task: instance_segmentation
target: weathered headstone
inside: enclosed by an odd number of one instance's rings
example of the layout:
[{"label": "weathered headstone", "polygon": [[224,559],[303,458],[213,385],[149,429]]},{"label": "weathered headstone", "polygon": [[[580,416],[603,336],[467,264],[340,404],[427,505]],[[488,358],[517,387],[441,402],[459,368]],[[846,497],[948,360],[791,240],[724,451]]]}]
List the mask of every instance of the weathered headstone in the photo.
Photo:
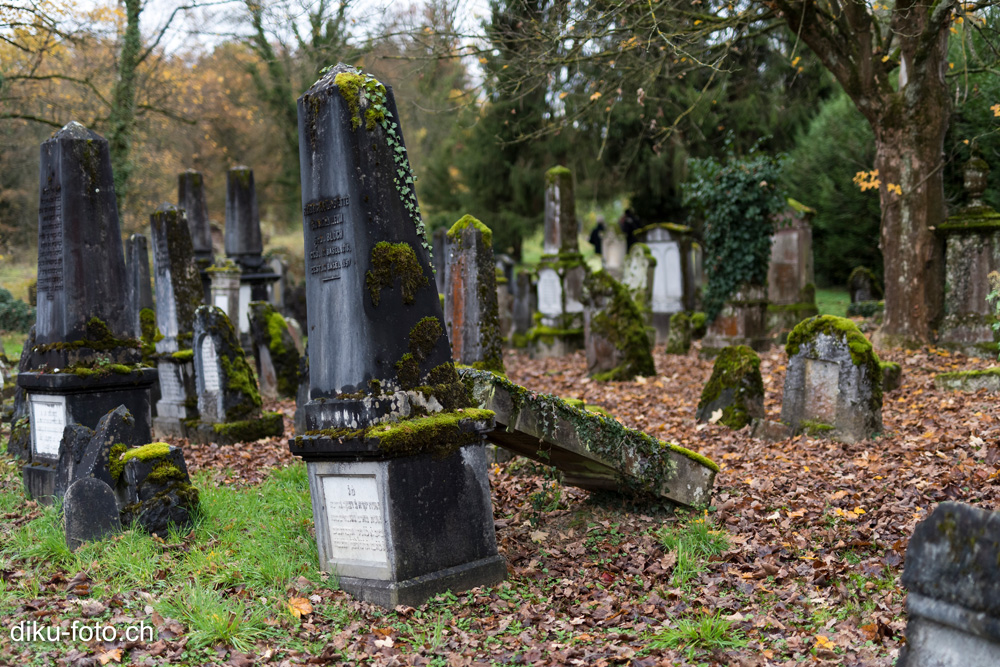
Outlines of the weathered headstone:
[{"label": "weathered headstone", "polygon": [[156,342],[157,364],[161,397],[156,404],[157,415],[153,422],[154,431],[159,437],[171,436],[184,437],[187,433],[185,423],[198,417],[192,342],[195,309],[202,305],[203,287],[196,263],[185,211],[170,204],[163,204],[151,216],[154,264],[156,279],[156,322],[162,338]]},{"label": "weathered headstone", "polygon": [[700,354],[705,357],[713,357],[726,347],[745,345],[757,351],[764,351],[770,348],[772,342],[767,332],[767,298],[766,287],[745,285],[732,295],[714,321],[708,324],[707,331],[703,339]]},{"label": "weathered headstone", "polygon": [[50,497],[54,494],[55,473],[64,426],[74,422],[93,428],[104,414],[123,403],[135,417],[139,431],[150,440],[150,387],[156,380],[157,370],[139,366],[138,320],[129,305],[125,265],[107,141],[73,121],[41,145],[39,226],[38,295],[34,343],[30,349],[28,367],[18,375],[18,383],[27,395],[31,442],[30,462],[24,467],[25,484],[31,496]]},{"label": "weathered headstone", "polygon": [[261,396],[272,399],[277,397],[296,398],[299,386],[300,355],[292,331],[284,317],[267,302],[250,302],[250,331],[253,350],[260,386]]},{"label": "weathered headstone", "polygon": [[667,340],[670,318],[675,312],[694,309],[694,291],[691,278],[693,269],[690,265],[691,229],[685,226],[668,223],[648,225],[636,233],[638,241],[647,245],[652,255],[656,260],[650,305],[653,325],[656,329],[656,343],[663,343]]},{"label": "weathered headstone", "polygon": [[780,339],[797,324],[803,320],[818,314],[815,298],[811,219],[816,211],[789,198],[787,208],[773,218],[775,231],[772,237],[771,255],[767,278],[768,296],[767,317],[768,332]]},{"label": "weathered headstone", "polygon": [[280,436],[283,432],[283,419],[280,413],[260,413],[262,404],[255,377],[246,360],[233,325],[221,310],[213,306],[200,306],[195,313],[193,348],[200,420],[196,428],[188,430],[191,438],[203,443],[231,444],[254,441],[265,437]]},{"label": "weathered headstone", "polygon": [[690,349],[692,336],[692,328],[689,314],[686,312],[680,312],[675,314],[671,317],[670,324],[670,329],[666,345],[666,353],[676,355],[687,355]]},{"label": "weathered headstone", "polygon": [[262,254],[263,248],[257,199],[252,170],[243,165],[228,170],[227,177],[226,218],[225,233],[225,250],[227,257],[241,268],[238,317],[227,311],[230,318],[244,337],[249,334],[249,302],[254,301],[267,301],[268,286],[279,278],[266,264]]},{"label": "weathered headstone", "polygon": [[150,277],[149,257],[146,237],[141,234],[132,234],[126,242],[126,252],[127,288],[129,305],[136,318],[136,328],[140,331],[139,314],[142,309],[153,309],[152,283]]},{"label": "weathered headstone", "polygon": [[848,289],[852,305],[853,304],[877,301],[882,298],[882,290],[873,271],[863,266],[858,266],[853,269],[848,279]]},{"label": "weathered headstone", "polygon": [[992,324],[996,321],[992,306],[985,298],[991,288],[985,276],[1000,269],[1000,214],[981,200],[986,189],[989,166],[980,156],[976,155],[966,164],[964,172],[968,203],[936,229],[945,236],[945,269],[944,316],[938,330],[938,345],[976,357],[996,358],[1000,333],[993,330]]},{"label": "weathered headstone", "polygon": [[163,442],[155,442],[133,448],[115,447],[111,453],[111,473],[115,483],[115,491],[119,501],[121,521],[123,525],[137,525],[147,532],[162,538],[167,538],[171,525],[182,531],[191,526],[199,510],[199,493],[191,483],[182,449]]},{"label": "weathered headstone", "polygon": [[650,342],[646,334],[645,321],[641,312],[632,300],[627,289],[605,271],[587,274],[584,284],[583,301],[585,305],[584,315],[585,347],[588,375],[598,381],[629,381],[638,376],[651,376],[655,374]]},{"label": "weathered headstone", "polygon": [[510,340],[515,348],[523,348],[527,346],[527,334],[533,326],[533,316],[537,309],[537,289],[533,282],[533,272],[527,269],[521,269],[517,274],[513,292],[512,321],[513,326]]},{"label": "weathered headstone", "polygon": [[445,287],[444,316],[452,346],[453,359],[457,363],[484,370],[504,372],[502,343],[497,296],[496,274],[492,244],[492,231],[473,216],[467,214],[454,224],[447,234],[446,281]]},{"label": "weathered headstone", "polygon": [[946,391],[966,391],[973,392],[983,389],[989,392],[1000,392],[1000,367],[993,367],[985,369],[966,371],[956,371],[937,374],[934,378],[935,389]]},{"label": "weathered headstone", "polygon": [[288,262],[281,256],[273,255],[267,260],[267,265],[270,269],[278,278],[268,286],[268,302],[272,304],[277,311],[285,313],[286,290],[287,286]]},{"label": "weathered headstone", "polygon": [[906,605],[907,617],[906,642],[900,653],[896,667],[991,667],[1000,663],[1000,579],[997,575],[997,564],[1000,560],[1000,514],[961,503],[944,502],[937,506],[928,518],[918,524],[907,546],[902,584],[908,591]]},{"label": "weathered headstone", "polygon": [[627,249],[626,238],[616,221],[607,225],[603,238],[601,255],[603,267],[614,279],[619,281],[623,279]]},{"label": "weathered headstone", "polygon": [[210,291],[211,301],[209,305],[219,308],[234,322],[239,315],[240,311],[240,281],[241,269],[233,260],[225,259],[210,267],[206,271],[210,279],[211,285]]},{"label": "weathered headstone", "polygon": [[491,412],[474,409],[454,369],[395,106],[390,92],[374,78],[339,64],[304,94],[298,101],[309,325],[309,371],[311,399],[304,408],[306,433],[290,442],[291,451],[307,460],[321,569],[337,571],[341,589],[382,606],[417,605],[444,589],[458,591],[503,580],[507,568],[496,547],[482,435],[493,426]]},{"label": "weathered headstone", "polygon": [[584,332],[582,294],[587,268],[579,249],[579,224],[576,216],[572,173],[564,167],[554,167],[547,172],[546,180],[543,254],[537,268],[538,311],[541,317],[527,335],[532,355],[537,358],[564,356],[584,346]]},{"label": "weathered headstone", "polygon": [[879,360],[871,345],[853,322],[847,319],[825,315],[812,318],[797,325],[789,335],[786,350],[789,357],[785,381],[781,420],[796,429],[849,442],[854,442],[872,437],[882,430],[882,373]]},{"label": "weathered headstone", "polygon": [[736,430],[743,428],[754,419],[764,418],[764,390],[759,357],[752,349],[746,346],[724,347],[715,360],[711,377],[703,389],[697,410],[697,420],[701,422],[718,422]]},{"label": "weathered headstone", "polygon": [[558,469],[565,484],[596,491],[612,490],[638,498],[660,497],[681,505],[697,506],[709,503],[718,466],[707,458],[684,448],[659,441],[644,433],[625,427],[612,417],[573,406],[568,402],[550,395],[534,393],[495,374],[463,368],[460,373],[472,393],[475,403],[496,413],[496,428],[486,437],[498,446]]},{"label": "weathered headstone", "polygon": [[514,329],[513,313],[514,309],[514,293],[510,282],[504,273],[498,267],[496,270],[496,283],[497,287],[496,291],[498,310],[498,320],[502,343],[509,346]]},{"label": "weathered headstone", "polygon": [[104,481],[93,478],[82,478],[75,481],[65,493],[63,506],[66,542],[70,550],[74,551],[84,543],[98,540],[121,531],[121,524],[116,496],[110,486]]},{"label": "weathered headstone", "polygon": [[656,330],[653,326],[652,301],[657,262],[650,249],[645,243],[633,243],[626,257],[622,282],[628,291],[633,300],[643,315],[651,346],[656,344]]},{"label": "weathered headstone", "polygon": [[190,169],[178,175],[178,207],[185,211],[194,253],[194,260],[199,271],[203,290],[205,303],[210,303],[210,276],[206,271],[214,262],[214,252],[210,222],[208,215],[203,176],[200,172]]}]

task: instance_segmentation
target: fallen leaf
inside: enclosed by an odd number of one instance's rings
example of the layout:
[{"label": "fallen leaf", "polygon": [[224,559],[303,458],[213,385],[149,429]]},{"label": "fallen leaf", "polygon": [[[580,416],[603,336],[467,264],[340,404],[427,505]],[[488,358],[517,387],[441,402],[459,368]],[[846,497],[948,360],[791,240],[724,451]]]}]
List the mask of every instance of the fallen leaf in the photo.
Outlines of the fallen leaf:
[{"label": "fallen leaf", "polygon": [[291,597],[288,602],[288,608],[291,614],[297,619],[298,619],[305,615],[312,613],[313,609],[312,605],[308,599],[299,597]]}]

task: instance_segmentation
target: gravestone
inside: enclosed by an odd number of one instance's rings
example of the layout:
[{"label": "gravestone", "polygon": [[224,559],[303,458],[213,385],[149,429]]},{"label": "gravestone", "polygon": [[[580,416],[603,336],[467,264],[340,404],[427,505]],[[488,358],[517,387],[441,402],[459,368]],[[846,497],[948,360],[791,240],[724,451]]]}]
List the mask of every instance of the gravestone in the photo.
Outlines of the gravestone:
[{"label": "gravestone", "polygon": [[559,470],[562,483],[593,491],[615,491],[636,499],[663,498],[680,505],[699,506],[709,503],[718,466],[707,458],[677,445],[661,442],[646,434],[626,427],[610,416],[590,411],[553,396],[532,392],[498,375],[472,369],[461,369],[462,378],[471,391],[475,403],[496,413],[496,427],[486,437],[497,446]]},{"label": "gravestone", "polygon": [[657,262],[650,249],[645,243],[633,243],[626,257],[622,282],[630,294],[633,300],[642,313],[651,345],[656,345],[656,330],[653,326],[652,301]]},{"label": "gravestone", "polygon": [[126,252],[127,288],[129,305],[136,318],[136,331],[140,330],[139,314],[142,309],[153,309],[152,282],[150,278],[149,258],[146,237],[141,234],[132,234],[126,242]]},{"label": "gravestone", "polygon": [[210,303],[210,276],[206,271],[214,262],[214,250],[212,240],[211,224],[208,215],[203,176],[200,172],[189,169],[178,175],[178,207],[185,211],[194,254],[194,260],[199,272],[204,294],[203,298],[205,303]]},{"label": "gravestone", "polygon": [[481,222],[470,215],[466,215],[456,222],[447,233],[446,256],[445,260],[447,281],[445,286],[444,317],[452,345],[452,356],[456,363],[480,369],[504,373],[502,343],[497,296],[498,291],[492,244],[492,231]]},{"label": "gravestone", "polygon": [[667,354],[680,355],[687,355],[690,349],[692,337],[692,332],[691,319],[687,312],[680,312],[675,314],[671,317],[670,324],[670,329],[665,350]]},{"label": "gravestone", "polygon": [[527,346],[527,335],[534,323],[533,317],[537,309],[537,287],[533,282],[533,272],[528,269],[523,269],[517,272],[513,293],[512,320],[512,328],[511,341],[514,347],[523,348]]},{"label": "gravestone", "polygon": [[341,63],[319,80],[298,101],[309,326],[309,401],[303,408],[306,433],[290,442],[291,451],[307,461],[321,570],[337,572],[341,589],[384,607],[415,605],[448,588],[455,592],[503,581],[507,568],[496,547],[483,437],[493,426],[492,413],[473,408],[454,368],[406,154],[392,93],[375,79]]},{"label": "gravestone", "polygon": [[137,525],[146,532],[164,539],[168,537],[171,525],[179,532],[189,529],[199,512],[199,492],[192,485],[181,448],[162,442],[156,442],[140,446],[128,448],[118,446],[111,449],[111,472],[115,482],[115,492],[119,502],[122,525]]},{"label": "gravestone", "polygon": [[928,518],[918,524],[907,546],[902,584],[908,591],[906,601],[907,623],[905,632],[906,642],[900,653],[896,667],[991,667],[1000,663],[1000,580],[997,575],[997,564],[1000,560],[1000,514],[957,502],[943,502],[937,506]]},{"label": "gravestone", "polygon": [[543,254],[537,268],[537,286],[539,319],[527,335],[532,357],[541,358],[564,356],[584,346],[584,331],[582,293],[587,270],[578,242],[579,224],[576,216],[572,173],[564,167],[553,167],[546,174]]},{"label": "gravestone", "polygon": [[213,306],[200,306],[195,313],[193,346],[199,417],[197,427],[188,429],[189,437],[199,442],[227,445],[281,435],[284,429],[281,413],[261,412],[262,404],[255,377],[247,362],[234,327],[224,312]]},{"label": "gravestone", "polygon": [[211,300],[210,304],[220,309],[233,321],[240,315],[240,280],[241,270],[238,264],[229,259],[221,261],[210,267],[206,271],[210,279],[211,285],[210,292]]},{"label": "gravestone", "polygon": [[638,376],[654,376],[655,371],[650,342],[646,334],[645,323],[642,313],[632,300],[627,289],[605,271],[587,274],[584,284],[583,301],[585,305],[584,315],[585,347],[588,375],[598,381],[630,381]]},{"label": "gravestone", "polygon": [[514,315],[514,292],[510,282],[504,273],[498,267],[496,270],[496,281],[497,287],[496,291],[498,310],[498,318],[501,340],[505,345],[509,345],[513,334],[514,328],[513,313]]},{"label": "gravestone", "polygon": [[280,313],[285,313],[286,303],[288,263],[283,257],[274,255],[268,260],[267,264],[271,271],[278,277],[276,281],[272,283],[268,287],[268,302],[272,304]]},{"label": "gravestone", "polygon": [[668,337],[670,317],[677,312],[694,309],[694,292],[691,275],[693,270],[690,265],[691,229],[685,226],[668,223],[661,223],[647,226],[637,231],[636,235],[639,242],[646,244],[656,260],[651,299],[649,303],[652,314],[652,324],[656,330],[656,343],[665,343]]},{"label": "gravestone", "polygon": [[815,298],[814,272],[811,220],[816,211],[789,198],[787,208],[773,217],[775,231],[772,237],[771,256],[768,270],[767,285],[768,290],[767,323],[769,333],[780,340],[800,321],[818,315]]},{"label": "gravestone", "polygon": [[762,419],[764,415],[764,389],[760,369],[760,359],[752,349],[746,346],[725,347],[716,358],[711,377],[704,387],[697,409],[696,417],[699,422],[717,422],[736,430],[743,428],[754,419]]},{"label": "gravestone", "polygon": [[66,543],[70,551],[74,551],[85,542],[95,541],[122,531],[116,496],[110,486],[104,481],[93,478],[82,478],[75,481],[69,488],[64,497],[63,507]]},{"label": "gravestone", "polygon": [[155,343],[161,396],[156,405],[157,416],[153,421],[153,428],[158,437],[185,437],[187,433],[186,423],[198,417],[192,341],[195,310],[202,304],[203,288],[195,258],[185,211],[165,202],[151,216],[154,264],[156,279],[156,323],[162,338]]},{"label": "gravestone", "polygon": [[985,299],[991,288],[985,276],[1000,269],[1000,214],[983,202],[990,166],[979,156],[975,154],[965,166],[964,181],[969,203],[936,228],[945,238],[945,269],[944,316],[938,330],[938,344],[947,349],[961,352],[969,356],[996,358],[1000,332],[995,332],[992,327],[995,317],[992,305]]},{"label": "gravestone", "polygon": [[744,285],[727,301],[720,312],[707,328],[700,353],[704,357],[712,358],[725,347],[745,345],[759,352],[768,350],[772,343],[767,331],[767,292],[765,287]]},{"label": "gravestone", "polygon": [[238,317],[227,311],[228,315],[242,336],[247,339],[249,332],[249,302],[254,301],[266,301],[268,297],[268,286],[279,278],[264,261],[258,206],[252,170],[244,166],[230,168],[227,174],[226,218],[225,231],[225,255],[241,268],[240,280]]},{"label": "gravestone", "polygon": [[41,145],[38,250],[38,299],[34,342],[28,353],[27,367],[18,375],[18,385],[24,390],[31,444],[28,460],[23,470],[26,487],[32,497],[53,497],[55,490],[55,470],[60,458],[60,444],[65,426],[74,422],[93,428],[102,416],[123,403],[135,417],[138,430],[149,440],[151,411],[149,391],[157,376],[156,369],[142,367],[137,318],[129,305],[127,279],[107,140],[72,121]]},{"label": "gravestone", "polygon": [[627,245],[625,236],[616,221],[607,225],[603,238],[601,255],[603,268],[616,280],[621,281],[624,274]]},{"label": "gravestone", "polygon": [[861,316],[868,317],[876,314],[884,309],[884,304],[880,301],[884,295],[873,271],[863,266],[858,266],[853,269],[848,279],[848,289],[851,301],[847,311],[848,316]]},{"label": "gravestone", "polygon": [[785,381],[781,420],[797,430],[848,442],[854,442],[872,437],[882,430],[882,375],[880,362],[871,345],[853,322],[848,319],[825,315],[812,318],[797,325],[789,335],[786,350],[789,357]]},{"label": "gravestone", "polygon": [[293,398],[297,396],[299,385],[300,354],[293,334],[286,319],[268,302],[250,302],[250,331],[261,395],[271,399],[278,397]]}]

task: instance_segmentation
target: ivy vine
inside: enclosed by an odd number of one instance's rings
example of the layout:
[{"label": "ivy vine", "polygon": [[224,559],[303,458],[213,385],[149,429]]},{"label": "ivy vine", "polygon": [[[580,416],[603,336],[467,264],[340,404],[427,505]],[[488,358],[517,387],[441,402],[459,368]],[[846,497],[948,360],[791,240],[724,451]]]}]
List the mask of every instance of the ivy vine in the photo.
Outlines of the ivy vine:
[{"label": "ivy vine", "polygon": [[724,162],[711,158],[690,160],[690,180],[683,186],[684,202],[704,223],[705,268],[708,278],[703,295],[704,309],[710,321],[714,320],[729,299],[745,285],[762,286],[766,284],[773,230],[772,216],[786,206],[786,201],[777,186],[782,167],[782,158],[753,152],[742,158],[731,154]]}]

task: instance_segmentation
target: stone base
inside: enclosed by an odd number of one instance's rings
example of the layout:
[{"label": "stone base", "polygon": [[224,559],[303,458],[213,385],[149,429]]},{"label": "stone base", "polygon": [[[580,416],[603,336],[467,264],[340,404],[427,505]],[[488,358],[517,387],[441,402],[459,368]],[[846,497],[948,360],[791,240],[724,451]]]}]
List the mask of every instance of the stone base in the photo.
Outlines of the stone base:
[{"label": "stone base", "polygon": [[542,336],[532,337],[529,331],[529,353],[532,359],[543,359],[567,356],[578,350],[584,349],[584,333],[581,328],[579,331],[562,335]]},{"label": "stone base", "polygon": [[502,581],[507,573],[504,559],[498,555],[496,544],[484,446],[481,442],[463,446],[442,460],[426,454],[379,460],[337,459],[307,461],[307,465],[321,569],[338,575],[341,588],[360,598],[390,609],[399,604],[415,606],[446,590],[459,591]]},{"label": "stone base", "polygon": [[937,345],[952,352],[959,352],[967,356],[979,358],[996,358],[998,345],[992,326],[995,319],[991,315],[971,314],[963,316],[948,315],[944,317],[938,331]]},{"label": "stone base", "polygon": [[213,443],[224,446],[253,441],[268,437],[277,437],[283,435],[284,431],[283,416],[279,413],[271,413],[265,412],[262,417],[237,422],[227,423],[209,424],[202,422],[197,424],[196,428],[187,428],[187,437],[201,444],[208,444]]},{"label": "stone base", "polygon": [[21,468],[26,492],[29,497],[44,505],[52,505],[56,496],[56,470],[54,466],[35,465],[29,464]]}]

